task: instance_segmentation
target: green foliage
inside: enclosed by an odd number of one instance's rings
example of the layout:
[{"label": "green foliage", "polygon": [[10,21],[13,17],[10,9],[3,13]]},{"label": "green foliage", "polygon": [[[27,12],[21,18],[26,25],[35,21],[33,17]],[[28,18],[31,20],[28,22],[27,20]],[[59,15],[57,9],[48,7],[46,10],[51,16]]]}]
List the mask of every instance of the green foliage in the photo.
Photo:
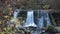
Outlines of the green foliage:
[{"label": "green foliage", "polygon": [[6,6],[3,10],[3,13],[7,13],[9,11],[14,9],[10,6]]},{"label": "green foliage", "polygon": [[46,2],[43,2],[43,0],[21,0],[17,2],[16,3],[16,7],[21,8],[22,8],[23,6],[27,8],[24,9],[28,8],[26,9],[43,9],[43,6],[46,5]]},{"label": "green foliage", "polygon": [[[23,8],[24,5],[25,9],[43,9],[43,5],[45,9],[45,5],[47,5],[47,2],[43,0],[12,0],[11,2],[11,6],[14,6],[11,8],[15,8],[13,9],[17,8],[20,9],[18,8]],[[8,8],[7,10],[9,10]],[[5,1],[4,0],[4,2],[5,2]],[[7,7],[5,9],[8,7],[4,6]]]},{"label": "green foliage", "polygon": [[43,7],[44,9],[48,9],[49,7],[49,5],[44,5]]},{"label": "green foliage", "polygon": [[53,33],[57,31],[57,30],[53,25],[49,25],[51,26],[48,26],[47,31],[51,33]]},{"label": "green foliage", "polygon": [[0,32],[0,34],[4,34],[4,32]]},{"label": "green foliage", "polygon": [[56,23],[54,18],[53,17],[52,15],[51,17],[52,23],[55,27],[56,25]]}]

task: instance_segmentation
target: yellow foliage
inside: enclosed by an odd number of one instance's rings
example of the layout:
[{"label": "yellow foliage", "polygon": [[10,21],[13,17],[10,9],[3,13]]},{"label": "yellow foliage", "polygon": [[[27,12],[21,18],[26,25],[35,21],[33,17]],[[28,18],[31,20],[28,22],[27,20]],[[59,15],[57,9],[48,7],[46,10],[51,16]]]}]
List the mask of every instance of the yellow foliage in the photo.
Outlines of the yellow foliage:
[{"label": "yellow foliage", "polygon": [[6,15],[5,17],[4,15],[4,18],[8,18],[10,17]]},{"label": "yellow foliage", "polygon": [[6,30],[8,29],[4,28],[2,29]]},{"label": "yellow foliage", "polygon": [[4,34],[4,32],[0,32],[0,34]]},{"label": "yellow foliage", "polygon": [[49,7],[49,5],[44,5],[43,7],[44,9],[48,9]]},{"label": "yellow foliage", "polygon": [[24,31],[22,30],[20,30],[22,34],[24,34]]}]

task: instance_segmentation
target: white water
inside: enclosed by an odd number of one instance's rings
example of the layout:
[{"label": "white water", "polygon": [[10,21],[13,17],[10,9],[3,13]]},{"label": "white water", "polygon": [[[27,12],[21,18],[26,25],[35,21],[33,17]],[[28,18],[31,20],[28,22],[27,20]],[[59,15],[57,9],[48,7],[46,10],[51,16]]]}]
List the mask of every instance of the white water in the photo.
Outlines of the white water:
[{"label": "white water", "polygon": [[[49,17],[48,12],[44,12],[42,10],[39,14],[39,11],[38,14],[42,16],[39,16],[38,20],[39,20],[38,23],[38,27],[42,28],[43,26],[44,28],[44,22],[46,26],[47,24],[47,26],[51,25]],[[44,21],[45,18],[45,22]]]},{"label": "white water", "polygon": [[43,17],[37,19],[39,19],[38,27],[42,28],[44,24],[43,23]]},{"label": "white water", "polygon": [[17,18],[18,14],[20,10],[18,9],[16,9],[13,14],[14,18]]},{"label": "white water", "polygon": [[38,23],[38,27],[42,28],[44,26],[43,21],[43,12],[38,12],[38,18],[39,16],[38,21],[39,19]]},{"label": "white water", "polygon": [[51,25],[48,13],[46,13],[47,17],[45,18],[47,21],[47,26]]},{"label": "white water", "polygon": [[49,12],[44,12],[44,19],[47,21],[43,23],[46,23],[46,27],[47,26],[51,25],[50,20],[48,13]]},{"label": "white water", "polygon": [[27,19],[26,20],[25,27],[27,27],[31,26],[36,27],[36,23],[35,25],[34,20],[33,11],[28,11],[27,14]]}]

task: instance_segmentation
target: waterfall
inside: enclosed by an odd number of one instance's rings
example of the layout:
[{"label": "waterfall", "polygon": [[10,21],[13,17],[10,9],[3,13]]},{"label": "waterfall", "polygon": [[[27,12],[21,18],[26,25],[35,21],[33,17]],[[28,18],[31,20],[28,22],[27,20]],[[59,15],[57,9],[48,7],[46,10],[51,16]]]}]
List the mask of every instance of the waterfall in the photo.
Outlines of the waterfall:
[{"label": "waterfall", "polygon": [[46,26],[46,27],[50,25],[51,24],[50,21],[49,17],[48,12],[44,12],[44,18],[43,16],[44,20],[44,26]]},{"label": "waterfall", "polygon": [[48,12],[44,11],[46,12],[43,11],[39,11],[41,12],[38,12],[38,16],[39,14],[38,18],[39,16],[38,21],[39,19],[38,23],[38,27],[40,27],[40,28],[49,26],[51,24],[50,21],[49,17]]},{"label": "waterfall", "polygon": [[27,13],[27,17],[25,25],[25,27],[33,26],[36,27],[36,23],[35,25],[34,20],[33,11],[28,11]]},{"label": "waterfall", "polygon": [[38,11],[38,27],[42,28],[44,24],[43,23],[43,12],[42,11]]},{"label": "waterfall", "polygon": [[20,11],[20,9],[16,9],[13,14],[13,18],[11,18],[11,21],[15,23],[18,19],[17,18],[18,14]]},{"label": "waterfall", "polygon": [[51,25],[50,19],[48,13],[46,13],[47,17],[46,18],[47,22],[47,26]]},{"label": "waterfall", "polygon": [[17,18],[18,14],[20,10],[18,9],[16,9],[13,14],[14,18]]}]

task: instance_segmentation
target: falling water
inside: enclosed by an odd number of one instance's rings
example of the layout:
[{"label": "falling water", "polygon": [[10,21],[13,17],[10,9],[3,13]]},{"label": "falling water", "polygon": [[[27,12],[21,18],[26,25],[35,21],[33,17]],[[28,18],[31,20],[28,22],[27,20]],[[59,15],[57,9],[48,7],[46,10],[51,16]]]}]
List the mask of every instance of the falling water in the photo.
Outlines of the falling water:
[{"label": "falling water", "polygon": [[13,16],[14,14],[14,18],[17,18],[18,14],[20,10],[18,9],[15,10]]},{"label": "falling water", "polygon": [[42,11],[38,12],[39,16],[38,21],[39,19],[38,26],[39,27],[41,28],[46,26],[46,28],[49,24],[50,26],[50,21],[49,17],[48,12],[47,12]]},{"label": "falling water", "polygon": [[44,12],[43,15],[44,13],[43,18],[44,22],[42,23],[44,23],[44,27],[46,27],[50,25],[51,25],[49,17],[48,12]]},{"label": "falling water", "polygon": [[28,11],[27,15],[26,24],[25,22],[25,27],[33,26],[36,27],[36,24],[34,22],[34,17],[33,19],[34,15],[33,17],[33,11]]},{"label": "falling water", "polygon": [[48,13],[46,11],[46,16],[48,17],[45,18],[47,22],[47,26],[51,25],[50,19]]},{"label": "falling water", "polygon": [[38,21],[38,27],[42,28],[44,24],[43,23],[43,12],[39,11],[38,14],[38,18],[39,16]]}]

